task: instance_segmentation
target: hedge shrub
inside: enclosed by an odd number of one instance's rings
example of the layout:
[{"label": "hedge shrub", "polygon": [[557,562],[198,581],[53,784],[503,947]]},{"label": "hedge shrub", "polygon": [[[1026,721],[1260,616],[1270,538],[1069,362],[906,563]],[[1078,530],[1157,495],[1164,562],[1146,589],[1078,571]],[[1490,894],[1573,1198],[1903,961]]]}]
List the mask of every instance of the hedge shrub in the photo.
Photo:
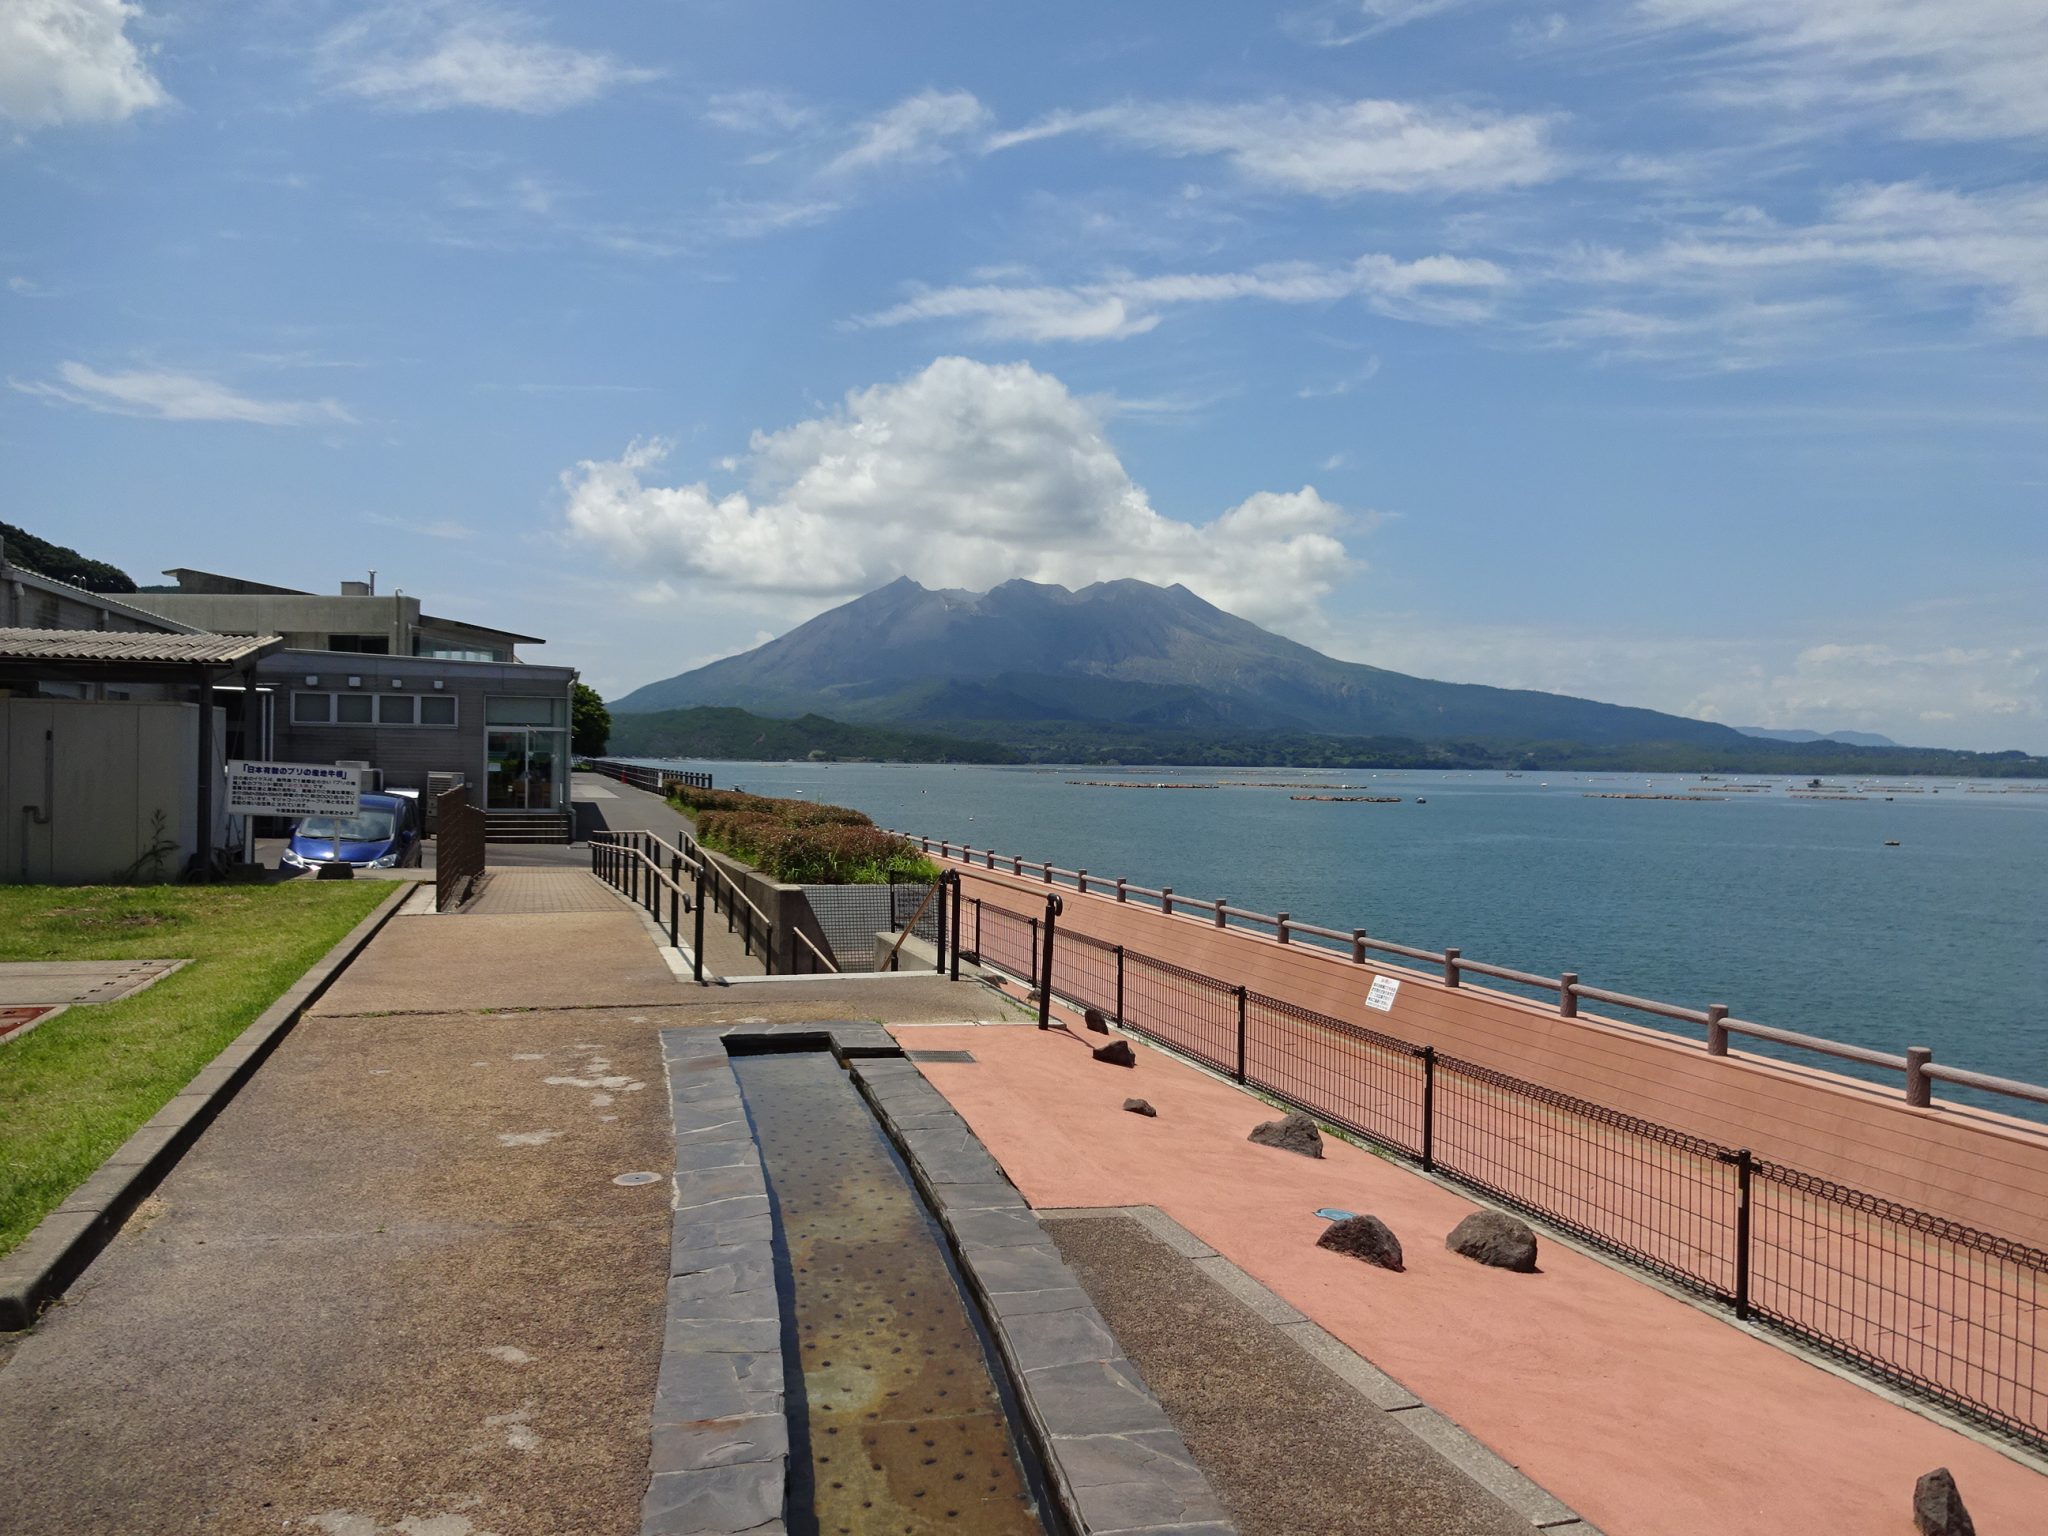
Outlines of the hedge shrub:
[{"label": "hedge shrub", "polygon": [[848,808],[800,800],[683,787],[670,791],[676,805],[695,814],[698,840],[707,847],[745,861],[773,879],[791,883],[822,884],[882,884],[891,880],[930,881],[939,871],[906,840],[876,828],[865,814]]}]

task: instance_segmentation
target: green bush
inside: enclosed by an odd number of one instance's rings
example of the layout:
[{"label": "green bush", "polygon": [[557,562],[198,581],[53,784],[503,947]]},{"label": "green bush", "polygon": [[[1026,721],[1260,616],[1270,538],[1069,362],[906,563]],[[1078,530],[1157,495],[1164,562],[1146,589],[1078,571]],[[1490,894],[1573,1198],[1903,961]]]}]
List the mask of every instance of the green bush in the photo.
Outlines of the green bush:
[{"label": "green bush", "polygon": [[771,878],[790,883],[823,884],[880,884],[892,881],[930,881],[939,871],[909,841],[876,828],[866,815],[852,809],[807,801],[683,787],[670,791],[677,806],[694,813],[698,839],[704,846],[747,862]]}]

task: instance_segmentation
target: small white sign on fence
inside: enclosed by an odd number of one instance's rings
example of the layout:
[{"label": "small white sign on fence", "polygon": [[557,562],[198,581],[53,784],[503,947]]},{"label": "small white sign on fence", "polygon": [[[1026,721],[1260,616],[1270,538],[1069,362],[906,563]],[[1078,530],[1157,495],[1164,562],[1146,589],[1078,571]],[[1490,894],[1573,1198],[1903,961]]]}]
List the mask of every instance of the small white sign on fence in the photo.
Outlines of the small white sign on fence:
[{"label": "small white sign on fence", "polygon": [[226,763],[227,813],[267,815],[295,818],[318,815],[353,816],[361,810],[361,776],[356,769],[329,765],[231,760]]},{"label": "small white sign on fence", "polygon": [[1400,984],[1397,979],[1384,976],[1375,975],[1365,1001],[1368,1007],[1381,1012],[1391,1012]]}]

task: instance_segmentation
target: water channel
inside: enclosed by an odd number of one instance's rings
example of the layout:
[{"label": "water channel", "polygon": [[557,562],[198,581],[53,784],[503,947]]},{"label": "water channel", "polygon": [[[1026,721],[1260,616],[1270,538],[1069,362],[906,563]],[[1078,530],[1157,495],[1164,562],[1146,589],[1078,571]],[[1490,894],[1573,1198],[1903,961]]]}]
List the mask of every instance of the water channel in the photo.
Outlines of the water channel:
[{"label": "water channel", "polygon": [[935,1222],[861,1094],[829,1052],[814,1051],[735,1056],[732,1063],[754,1126],[775,1210],[778,1281],[785,1299],[782,1341],[791,1432],[789,1528],[838,1536],[919,1536],[966,1532],[1003,1536],[1037,1536],[1052,1529],[1038,1467],[1013,1429],[1011,1394]]}]

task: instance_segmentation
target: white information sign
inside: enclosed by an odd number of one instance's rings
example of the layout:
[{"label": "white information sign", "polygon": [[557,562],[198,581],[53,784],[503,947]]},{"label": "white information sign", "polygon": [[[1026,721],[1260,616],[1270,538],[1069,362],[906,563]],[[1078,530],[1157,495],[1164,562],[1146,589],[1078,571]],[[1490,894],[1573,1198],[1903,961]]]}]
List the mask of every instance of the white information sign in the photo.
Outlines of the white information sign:
[{"label": "white information sign", "polygon": [[1381,1012],[1391,1012],[1400,984],[1397,979],[1376,975],[1371,984],[1366,1000],[1368,1007]]},{"label": "white information sign", "polygon": [[328,765],[231,760],[226,763],[227,813],[267,815],[295,818],[318,815],[353,816],[361,810],[361,777],[357,769]]}]

